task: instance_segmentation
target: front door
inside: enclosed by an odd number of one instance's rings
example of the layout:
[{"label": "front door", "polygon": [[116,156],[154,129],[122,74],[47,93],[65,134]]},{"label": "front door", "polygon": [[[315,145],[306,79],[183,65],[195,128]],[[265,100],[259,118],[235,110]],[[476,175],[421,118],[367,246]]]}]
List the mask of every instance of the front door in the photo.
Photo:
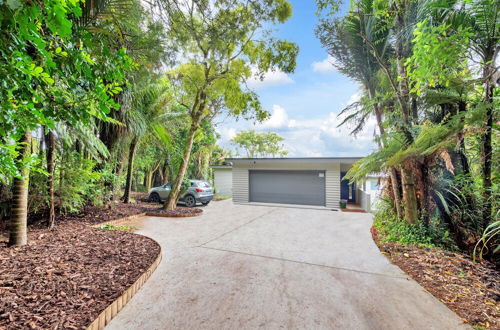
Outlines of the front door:
[{"label": "front door", "polygon": [[349,180],[345,180],[343,179],[346,173],[347,172],[341,172],[341,198],[342,200],[346,200],[349,202],[355,202],[356,200],[355,191],[356,193],[356,188],[355,183],[349,184]]}]

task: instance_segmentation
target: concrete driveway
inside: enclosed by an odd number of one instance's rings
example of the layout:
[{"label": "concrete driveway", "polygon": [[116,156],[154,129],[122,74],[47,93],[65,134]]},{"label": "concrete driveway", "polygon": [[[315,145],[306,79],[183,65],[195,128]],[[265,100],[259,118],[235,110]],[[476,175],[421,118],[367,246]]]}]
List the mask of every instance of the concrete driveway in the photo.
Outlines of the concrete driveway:
[{"label": "concrete driveway", "polygon": [[210,203],[201,217],[179,219],[144,217],[139,233],[153,238],[162,245],[163,259],[157,270],[143,287],[109,325],[108,329],[287,329],[455,329],[465,328],[459,317],[388,261],[379,251],[370,236],[371,215],[359,213],[342,213],[333,211],[263,206],[235,205],[230,200]]}]

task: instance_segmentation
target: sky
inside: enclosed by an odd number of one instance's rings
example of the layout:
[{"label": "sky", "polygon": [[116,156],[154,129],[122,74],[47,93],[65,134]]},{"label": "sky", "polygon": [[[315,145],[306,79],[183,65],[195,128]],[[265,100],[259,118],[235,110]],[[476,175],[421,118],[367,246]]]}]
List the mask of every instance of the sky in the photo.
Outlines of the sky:
[{"label": "sky", "polygon": [[[235,149],[229,141],[239,130],[254,129],[260,132],[271,131],[283,136],[285,147],[289,153],[286,157],[348,157],[365,156],[376,148],[373,138],[375,124],[374,120],[369,121],[365,129],[355,137],[350,136],[348,127],[336,128],[341,121],[337,116],[345,106],[358,99],[360,93],[358,84],[336,71],[330,63],[326,50],[322,48],[319,40],[315,37],[314,30],[318,22],[314,0],[291,0],[293,8],[293,15],[286,23],[274,28],[276,37],[297,43],[300,49],[295,72],[289,75],[279,71],[268,73],[264,81],[256,80],[250,82],[249,86],[257,92],[264,108],[271,113],[271,117],[262,123],[242,120],[237,121],[226,116],[216,118],[216,128],[220,135],[219,145],[229,149]],[[341,12],[346,12],[349,1],[345,1]]]}]

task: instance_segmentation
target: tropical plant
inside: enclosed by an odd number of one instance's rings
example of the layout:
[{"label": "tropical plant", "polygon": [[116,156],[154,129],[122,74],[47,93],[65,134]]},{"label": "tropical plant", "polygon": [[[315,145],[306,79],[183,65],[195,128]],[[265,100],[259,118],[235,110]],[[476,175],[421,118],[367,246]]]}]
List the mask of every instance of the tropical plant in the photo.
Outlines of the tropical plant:
[{"label": "tropical plant", "polygon": [[175,87],[177,103],[190,115],[190,124],[180,166],[165,208],[172,209],[176,206],[181,185],[189,165],[194,138],[204,120],[210,120],[225,109],[232,116],[254,117],[258,120],[264,119],[268,113],[262,108],[257,96],[253,91],[246,89],[244,82],[252,76],[252,70],[260,76],[270,70],[280,69],[286,72],[292,72],[295,66],[295,59],[298,49],[293,43],[271,38],[265,29],[266,25],[285,22],[291,14],[291,5],[285,0],[275,1],[264,0],[241,1],[224,0],[215,2],[203,1],[186,2],[175,0],[161,0],[157,2],[166,15],[167,24],[170,28],[169,40],[172,44],[172,49],[179,49],[179,57],[185,60],[168,73]]}]

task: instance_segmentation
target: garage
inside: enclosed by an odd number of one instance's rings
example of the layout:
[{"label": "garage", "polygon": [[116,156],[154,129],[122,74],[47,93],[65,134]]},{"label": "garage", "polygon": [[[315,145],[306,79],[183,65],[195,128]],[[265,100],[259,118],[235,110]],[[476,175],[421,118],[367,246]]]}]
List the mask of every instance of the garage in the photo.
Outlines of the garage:
[{"label": "garage", "polygon": [[356,157],[349,158],[331,157],[304,157],[300,158],[226,158],[226,162],[232,165],[232,196],[235,203],[261,203],[307,205],[322,208],[337,209],[339,205],[341,186],[341,172],[346,172],[360,158]]},{"label": "garage", "polygon": [[249,170],[249,196],[250,202],[263,202],[270,203],[310,205],[325,206],[326,201],[325,194],[325,171],[282,170]]}]

